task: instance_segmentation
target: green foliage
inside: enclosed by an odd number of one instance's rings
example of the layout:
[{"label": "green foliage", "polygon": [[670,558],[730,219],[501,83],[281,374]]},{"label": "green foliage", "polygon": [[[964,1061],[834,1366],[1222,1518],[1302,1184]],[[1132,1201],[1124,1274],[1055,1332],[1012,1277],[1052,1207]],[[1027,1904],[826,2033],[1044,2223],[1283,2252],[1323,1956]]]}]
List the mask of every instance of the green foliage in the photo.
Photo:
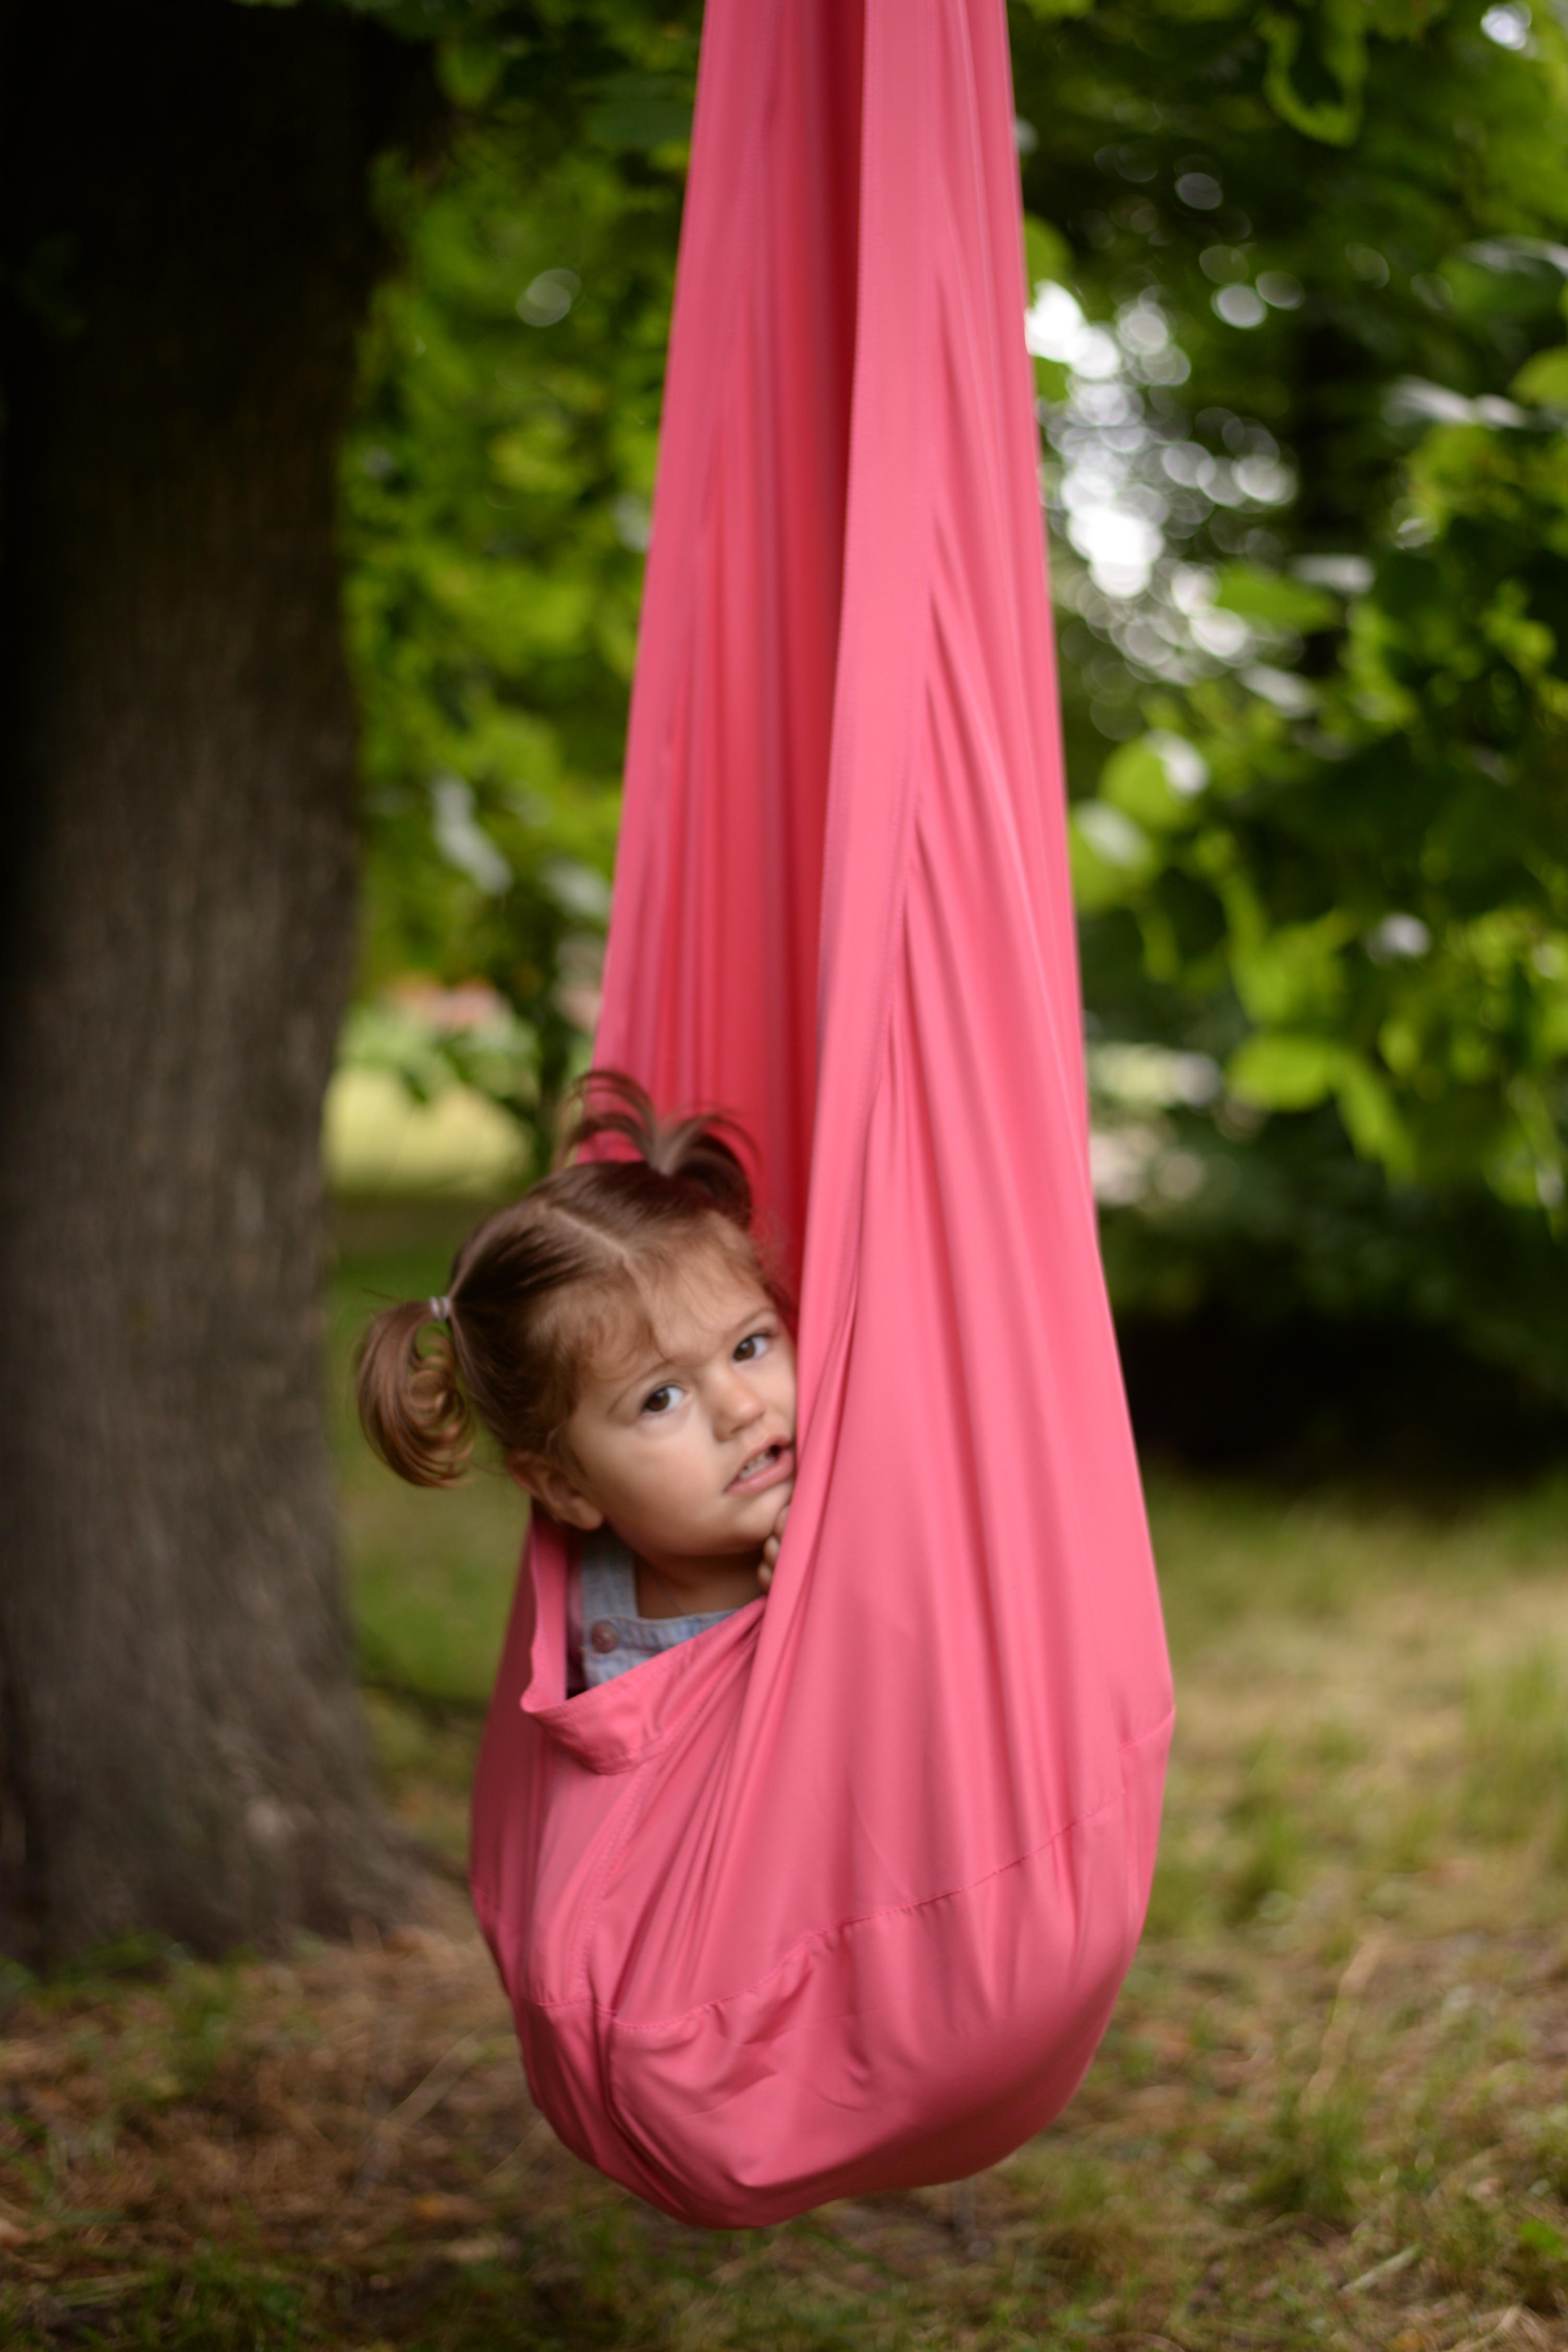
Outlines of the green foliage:
[{"label": "green foliage", "polygon": [[[1073,828],[1091,1037],[1142,1042],[1215,1072],[1206,1099],[1173,1097],[1153,1114],[1101,1087],[1098,1118],[1121,1147],[1105,1198],[1121,1301],[1184,1310],[1226,1287],[1229,1254],[1270,1228],[1277,1296],[1322,1299],[1333,1270],[1310,1258],[1330,1202],[1355,1200],[1361,1236],[1403,1265],[1398,1311],[1447,1318],[1503,1352],[1563,1281],[1550,1234],[1568,1179],[1568,840],[1559,782],[1568,740],[1568,460],[1561,425],[1568,394],[1568,49],[1546,11],[1403,5],[1270,9],[1112,0],[1079,21],[1015,11],[1014,40],[1027,204],[1068,243],[1070,267],[1038,273],[1031,326],[1047,428]],[[1426,1259],[1417,1234],[1498,1228],[1484,1194],[1518,1221],[1513,1241],[1461,1269]],[[1528,1359],[1562,1391],[1568,1368],[1542,1318]],[[1499,1292],[1500,1256],[1517,1260],[1518,1292]],[[1336,1151],[1365,1162],[1368,1181],[1335,1171]]]},{"label": "green foliage", "polygon": [[[1155,1106],[1100,1089],[1097,1113],[1133,1171],[1105,1192],[1108,1246],[1122,1304],[1183,1311],[1267,1263],[1274,1299],[1442,1318],[1568,1393],[1552,1221],[1568,1167],[1568,844],[1556,782],[1568,720],[1565,252],[1568,242],[1568,61],[1556,19],[1519,6],[1276,0],[1016,0],[1012,19],[1035,355],[1047,430],[1077,888],[1093,1035],[1174,1055],[1189,1076]],[[369,339],[364,407],[346,458],[351,630],[367,707],[367,999],[409,971],[495,985],[511,1021],[510,1055],[483,1057],[385,1005],[353,1041],[428,1089],[446,1069],[500,1094],[543,1145],[556,1097],[584,1054],[611,861],[696,51],[696,7],[398,0],[374,12],[410,37],[432,37],[466,127],[433,187],[390,182],[386,200],[408,261]]]},{"label": "green foliage", "polygon": [[[531,1128],[542,1157],[562,1087],[584,1060],[608,902],[625,725],[646,546],[696,47],[690,12],[605,3],[598,7],[448,11],[442,78],[463,114],[447,166],[430,187],[389,172],[383,200],[406,266],[382,299],[367,345],[363,404],[344,456],[349,633],[364,702],[368,871],[362,987],[373,1011],[358,1015],[349,1048],[429,1092],[446,1073],[494,1093]],[[451,983],[488,981],[503,1009],[476,1043],[384,1001],[388,985],[412,971]]]},{"label": "green foliage", "polygon": [[1568,838],[1557,781],[1568,718],[1568,654],[1557,651],[1568,613],[1560,557],[1568,524],[1568,463],[1558,437],[1532,425],[1451,425],[1430,433],[1405,470],[1405,511],[1366,593],[1351,601],[1335,669],[1317,686],[1309,717],[1248,713],[1237,681],[1205,681],[1191,688],[1184,716],[1216,782],[1145,891],[1178,874],[1215,892],[1226,913],[1229,982],[1252,1030],[1228,1061],[1233,1093],[1265,1108],[1301,1109],[1335,1097],[1352,1141],[1396,1174],[1447,1182],[1482,1175],[1505,1198],[1555,1207],[1563,1197],[1564,1106],[1559,1074],[1568,1031]]},{"label": "green foliage", "polygon": [[455,1081],[490,1097],[525,1121],[538,1106],[538,1035],[501,1000],[481,1000],[475,1016],[445,1024],[422,1007],[420,993],[411,991],[358,1004],[351,1011],[341,1042],[341,1057],[347,1066],[391,1073],[416,1102],[430,1102]]}]

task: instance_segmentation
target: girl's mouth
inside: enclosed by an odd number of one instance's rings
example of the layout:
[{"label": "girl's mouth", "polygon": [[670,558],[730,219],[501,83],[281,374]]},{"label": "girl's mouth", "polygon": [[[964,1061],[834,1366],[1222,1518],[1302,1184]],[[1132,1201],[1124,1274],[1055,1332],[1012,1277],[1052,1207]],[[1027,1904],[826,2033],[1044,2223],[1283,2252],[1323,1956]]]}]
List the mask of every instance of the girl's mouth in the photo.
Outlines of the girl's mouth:
[{"label": "girl's mouth", "polygon": [[747,1495],[763,1490],[792,1477],[795,1472],[795,1450],[793,1444],[784,1441],[776,1441],[748,1458],[730,1482],[726,1491]]}]

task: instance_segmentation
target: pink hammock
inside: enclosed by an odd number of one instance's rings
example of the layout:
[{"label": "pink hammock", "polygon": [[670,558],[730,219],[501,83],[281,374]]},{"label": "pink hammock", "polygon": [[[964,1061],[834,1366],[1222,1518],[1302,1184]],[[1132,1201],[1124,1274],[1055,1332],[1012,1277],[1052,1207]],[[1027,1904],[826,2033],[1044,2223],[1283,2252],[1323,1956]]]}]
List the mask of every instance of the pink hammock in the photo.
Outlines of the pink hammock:
[{"label": "pink hammock", "polygon": [[479,1773],[473,1852],[474,1899],[514,2006],[532,2095],[570,2147],[670,2214],[706,2225],[772,2223],[830,2197],[961,2177],[998,2159],[1063,2106],[1096,2048],[1141,1928],[1153,1860],[1172,1707],[1161,1618],[1095,1234],[1031,393],[1004,0],[709,0],[599,1058],[639,1076],[664,1108],[724,1104],[757,1140],[766,1208],[801,1265],[801,1475],[773,1596],[602,1687],[564,1698],[566,1548],[542,1519],[530,1543]]}]

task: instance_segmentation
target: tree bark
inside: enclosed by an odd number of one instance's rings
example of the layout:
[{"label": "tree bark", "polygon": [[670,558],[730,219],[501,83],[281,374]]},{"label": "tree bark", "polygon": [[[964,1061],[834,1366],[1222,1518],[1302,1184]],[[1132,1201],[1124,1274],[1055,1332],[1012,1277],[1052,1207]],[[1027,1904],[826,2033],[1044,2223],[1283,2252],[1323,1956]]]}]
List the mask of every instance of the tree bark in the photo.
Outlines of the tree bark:
[{"label": "tree bark", "polygon": [[405,1885],[395,1842],[375,1811],[350,1674],[321,1412],[320,1109],[351,968],[354,881],[354,716],[341,641],[335,473],[361,320],[378,262],[367,175],[394,100],[426,71],[420,58],[346,16],[184,0],[36,0],[11,14],[4,86],[4,545],[0,559],[0,755],[5,759],[0,1015],[0,1665],[13,1849],[42,1947],[53,1954],[151,1929],[205,1952],[395,1909]]}]

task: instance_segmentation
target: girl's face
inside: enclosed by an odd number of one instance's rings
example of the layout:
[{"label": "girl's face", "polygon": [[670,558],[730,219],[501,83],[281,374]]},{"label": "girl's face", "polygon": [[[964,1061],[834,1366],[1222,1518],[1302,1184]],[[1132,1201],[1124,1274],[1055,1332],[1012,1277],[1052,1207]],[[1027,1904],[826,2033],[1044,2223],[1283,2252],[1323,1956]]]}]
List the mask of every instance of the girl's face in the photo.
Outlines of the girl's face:
[{"label": "girl's face", "polygon": [[665,1285],[653,1302],[653,1337],[629,1331],[626,1346],[606,1349],[590,1370],[565,1433],[575,1473],[552,1473],[535,1490],[556,1516],[584,1530],[606,1523],[651,1566],[753,1555],[775,1528],[795,1477],[795,1366],[792,1339],[757,1276],[714,1246],[696,1256],[680,1279]]}]

